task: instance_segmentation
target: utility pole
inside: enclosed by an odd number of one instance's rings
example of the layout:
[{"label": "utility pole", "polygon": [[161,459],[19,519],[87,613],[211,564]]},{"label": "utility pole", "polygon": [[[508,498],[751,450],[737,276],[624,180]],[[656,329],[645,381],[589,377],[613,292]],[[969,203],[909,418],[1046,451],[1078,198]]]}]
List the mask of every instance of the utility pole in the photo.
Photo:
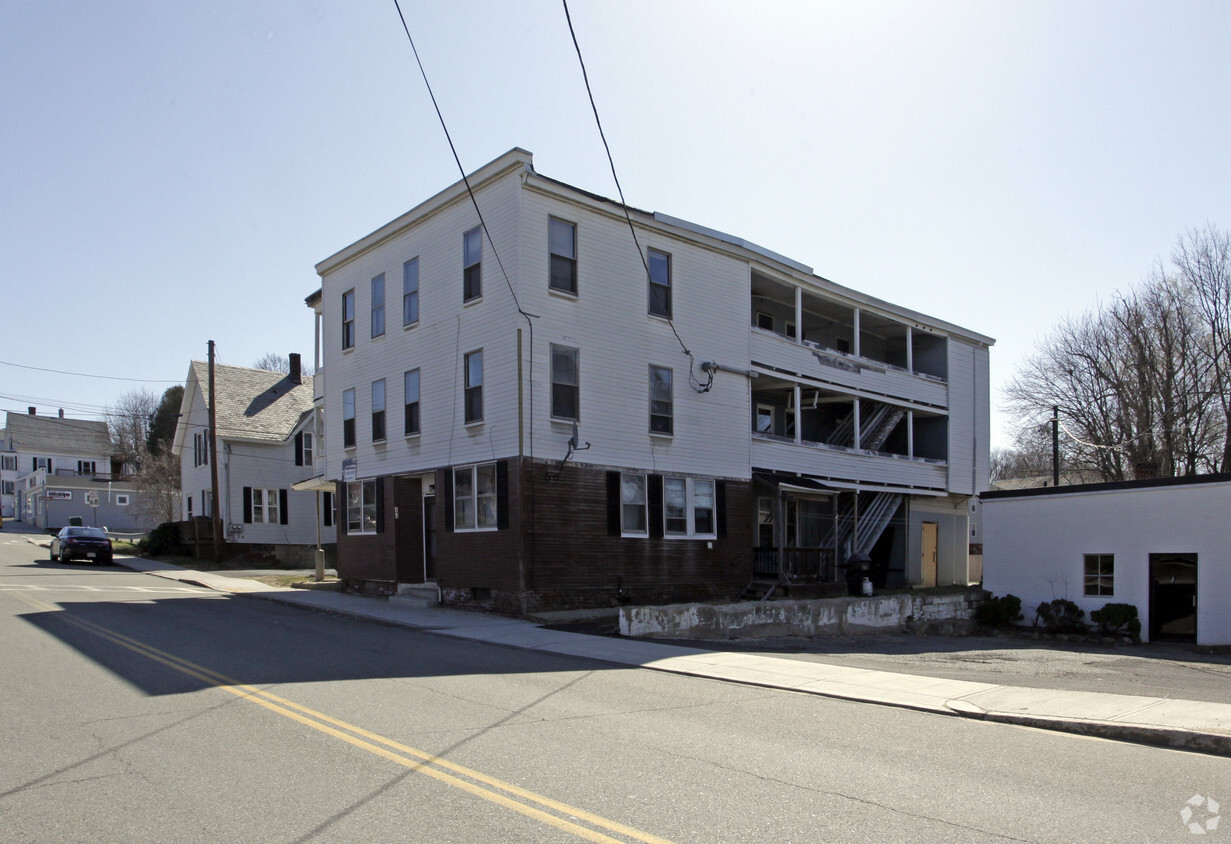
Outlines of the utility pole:
[{"label": "utility pole", "polygon": [[1053,415],[1051,424],[1052,432],[1052,465],[1053,487],[1059,486],[1059,454],[1058,447],[1059,443],[1058,416],[1058,406],[1053,405]]},{"label": "utility pole", "polygon": [[219,562],[222,558],[222,544],[223,534],[220,510],[219,481],[217,459],[215,370],[215,343],[211,339],[208,343],[208,444],[211,472],[211,513],[214,559]]}]

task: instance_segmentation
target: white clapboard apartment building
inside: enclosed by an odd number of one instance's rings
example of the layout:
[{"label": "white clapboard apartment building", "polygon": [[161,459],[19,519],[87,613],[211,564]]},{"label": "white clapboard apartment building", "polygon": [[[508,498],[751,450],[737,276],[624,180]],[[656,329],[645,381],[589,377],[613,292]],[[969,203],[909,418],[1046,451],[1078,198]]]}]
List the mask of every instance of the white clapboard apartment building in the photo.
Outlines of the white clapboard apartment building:
[{"label": "white clapboard apartment building", "polygon": [[325,410],[325,477],[338,483],[338,573],[353,588],[392,592],[401,584],[433,583],[444,601],[525,614],[539,609],[732,597],[763,580],[794,594],[845,581],[849,569],[889,586],[967,583],[972,497],[987,486],[989,426],[988,337],[857,292],[818,276],[807,266],[732,236],[659,213],[640,211],[538,174],[527,151],[515,148],[468,176],[482,219],[461,181],[317,264],[321,288],[306,300],[317,314],[317,400]]}]

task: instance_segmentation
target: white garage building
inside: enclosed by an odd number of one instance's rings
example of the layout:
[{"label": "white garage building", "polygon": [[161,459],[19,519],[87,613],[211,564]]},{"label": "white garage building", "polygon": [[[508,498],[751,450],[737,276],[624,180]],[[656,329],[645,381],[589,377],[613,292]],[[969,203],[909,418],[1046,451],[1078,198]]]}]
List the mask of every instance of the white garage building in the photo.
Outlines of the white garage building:
[{"label": "white garage building", "polygon": [[1142,639],[1188,642],[1204,645],[1231,645],[1231,473],[1138,481],[985,492],[982,496],[984,555],[984,587],[995,595],[1014,594],[1022,599],[1023,612],[1028,620],[1039,603],[1065,597],[1089,613],[1111,602],[1136,605],[1142,625]]}]

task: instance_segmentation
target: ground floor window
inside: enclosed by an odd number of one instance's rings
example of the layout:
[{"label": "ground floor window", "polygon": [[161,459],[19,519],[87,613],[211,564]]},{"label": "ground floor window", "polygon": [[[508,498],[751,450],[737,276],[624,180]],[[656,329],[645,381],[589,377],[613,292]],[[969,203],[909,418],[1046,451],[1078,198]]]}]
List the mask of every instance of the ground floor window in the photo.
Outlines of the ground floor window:
[{"label": "ground floor window", "polygon": [[286,524],[286,490],[244,487],[243,492],[244,523],[263,524]]},{"label": "ground floor window", "polygon": [[621,525],[621,535],[640,536],[647,536],[647,511],[646,476],[642,474],[622,473],[620,477]]},{"label": "ground floor window", "polygon": [[347,483],[347,529],[350,534],[377,533],[377,483],[374,479]]},{"label": "ground floor window", "polygon": [[1114,594],[1114,554],[1086,554],[1084,558],[1084,594],[1088,596],[1110,596]]},{"label": "ground floor window", "polygon": [[458,467],[453,470],[454,530],[494,530],[498,528],[497,463],[488,463],[471,466]]},{"label": "ground floor window", "polygon": [[714,481],[666,477],[664,481],[664,532],[665,536],[715,538],[715,510]]}]

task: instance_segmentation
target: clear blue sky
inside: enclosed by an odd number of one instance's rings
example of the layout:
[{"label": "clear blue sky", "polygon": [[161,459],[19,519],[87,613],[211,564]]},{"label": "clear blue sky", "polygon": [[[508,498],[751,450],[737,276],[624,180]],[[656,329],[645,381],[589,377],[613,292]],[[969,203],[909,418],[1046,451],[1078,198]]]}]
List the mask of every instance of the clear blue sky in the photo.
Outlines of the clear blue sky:
[{"label": "clear blue sky", "polygon": [[[997,338],[992,354],[993,402],[1021,359],[1058,320],[1140,281],[1188,225],[1231,227],[1231,4],[1224,2],[703,2],[571,0],[570,8],[628,202],[726,231],[806,263],[834,281]],[[123,391],[177,384],[214,338],[222,363],[249,365],[266,352],[312,351],[314,323],[302,299],[318,287],[314,264],[458,179],[392,2],[324,0],[173,2],[8,2],[0,6],[0,259],[3,263],[0,362],[152,381],[88,379],[0,365],[0,408],[95,417]],[[615,196],[560,2],[403,2],[408,21],[467,171],[518,145],[533,152],[538,171],[589,190]]]}]

